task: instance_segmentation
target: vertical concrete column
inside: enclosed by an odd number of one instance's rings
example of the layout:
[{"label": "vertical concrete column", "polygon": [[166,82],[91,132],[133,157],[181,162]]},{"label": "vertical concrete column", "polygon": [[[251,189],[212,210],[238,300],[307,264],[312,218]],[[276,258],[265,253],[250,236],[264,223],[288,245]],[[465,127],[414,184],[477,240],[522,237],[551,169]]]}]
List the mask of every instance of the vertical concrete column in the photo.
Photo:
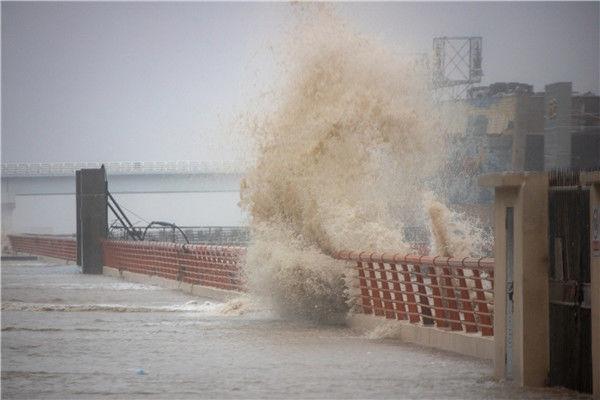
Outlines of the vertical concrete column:
[{"label": "vertical concrete column", "polygon": [[97,169],[83,169],[76,172],[76,178],[77,242],[77,261],[85,274],[102,274],[103,266],[102,241],[107,237],[107,209],[106,176],[104,167]]},{"label": "vertical concrete column", "polygon": [[549,365],[549,313],[548,280],[549,276],[548,253],[548,179],[545,173],[516,173],[514,174],[496,174],[483,177],[480,181],[483,186],[495,187],[494,223],[495,229],[494,327],[495,353],[495,377],[502,379],[512,379],[521,385],[532,386],[545,386]]},{"label": "vertical concrete column", "polygon": [[582,183],[590,185],[590,245],[591,257],[590,261],[591,287],[591,304],[592,356],[593,394],[595,399],[600,399],[600,171],[588,173],[582,173]]}]

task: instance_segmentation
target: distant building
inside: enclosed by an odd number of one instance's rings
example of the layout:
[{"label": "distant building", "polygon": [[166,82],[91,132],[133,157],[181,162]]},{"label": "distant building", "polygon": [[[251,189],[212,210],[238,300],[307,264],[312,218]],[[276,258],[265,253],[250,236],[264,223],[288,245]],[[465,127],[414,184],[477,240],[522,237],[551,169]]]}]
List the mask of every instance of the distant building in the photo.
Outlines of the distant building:
[{"label": "distant building", "polygon": [[448,122],[450,136],[452,140],[446,166],[440,176],[439,186],[454,209],[479,218],[485,226],[492,226],[491,206],[494,195],[492,189],[482,188],[478,183],[479,176],[490,173],[508,171],[539,171],[557,169],[600,169],[600,96],[590,93],[581,94],[573,93],[571,82],[548,84],[543,92],[534,92],[531,85],[520,83],[495,83],[488,86],[471,88],[467,94],[467,98],[452,106],[458,106],[458,111],[453,114],[457,120]]},{"label": "distant building", "polygon": [[448,198],[454,204],[473,204],[490,203],[493,198],[492,192],[478,187],[477,178],[481,174],[506,171],[538,171],[562,168],[589,169],[600,168],[600,96],[590,93],[581,94],[573,93],[570,81],[547,85],[544,92],[535,93],[531,85],[520,83],[497,83],[484,87],[475,87],[469,90],[467,97],[462,103],[466,117],[464,123],[458,125],[458,132],[453,132],[454,146],[449,158],[450,167],[444,180],[449,188]]},{"label": "distant building", "polygon": [[573,96],[572,101],[570,125],[571,125],[571,167],[587,169],[595,169],[600,168],[600,96],[589,92],[584,94]]}]

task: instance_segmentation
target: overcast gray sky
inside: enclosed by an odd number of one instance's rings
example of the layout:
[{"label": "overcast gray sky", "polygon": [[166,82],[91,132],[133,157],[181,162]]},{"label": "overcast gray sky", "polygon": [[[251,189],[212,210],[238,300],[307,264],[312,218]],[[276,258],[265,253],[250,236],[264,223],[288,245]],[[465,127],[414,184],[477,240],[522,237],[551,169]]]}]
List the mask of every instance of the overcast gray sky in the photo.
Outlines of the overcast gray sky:
[{"label": "overcast gray sky", "polygon": [[[103,161],[136,160],[201,160],[228,159],[223,134],[235,116],[260,88],[268,73],[260,74],[261,67],[267,69],[272,57],[269,49],[290,21],[291,6],[281,3],[2,3],[2,162]],[[573,81],[576,91],[599,91],[600,3],[471,3],[348,3],[335,5],[359,30],[374,34],[399,51],[429,52],[434,36],[483,35],[484,84],[500,81],[516,81],[534,84],[536,90],[543,90],[544,84],[559,81]]]}]

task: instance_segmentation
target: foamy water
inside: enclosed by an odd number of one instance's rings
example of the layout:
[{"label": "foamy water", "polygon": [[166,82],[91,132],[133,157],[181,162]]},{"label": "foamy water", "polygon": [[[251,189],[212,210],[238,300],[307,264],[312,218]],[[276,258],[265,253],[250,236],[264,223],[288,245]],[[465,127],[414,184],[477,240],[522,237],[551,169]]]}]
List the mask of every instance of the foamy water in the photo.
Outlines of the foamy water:
[{"label": "foamy water", "polygon": [[297,23],[274,53],[280,58],[281,76],[264,100],[267,104],[249,118],[244,131],[255,140],[256,161],[241,184],[241,205],[249,212],[253,238],[248,253],[245,271],[251,292],[267,300],[284,315],[291,315],[323,321],[336,320],[347,311],[354,294],[347,289],[357,285],[347,281],[346,264],[332,259],[334,252],[345,250],[408,253],[412,250],[401,234],[404,226],[430,227],[432,248],[451,256],[479,256],[487,240],[474,220],[455,213],[443,204],[443,184],[435,180],[446,159],[450,119],[457,119],[458,108],[442,107],[432,96],[429,73],[423,64],[391,52],[384,43],[359,33],[326,6],[298,7]]},{"label": "foamy water", "polygon": [[36,303],[12,302],[6,302],[2,304],[2,311],[44,311],[67,312],[96,312],[100,311],[113,312],[143,313],[154,312],[178,312],[219,313],[223,305],[206,301],[201,304],[195,302],[178,305],[158,306],[151,307],[127,305],[123,304],[66,304]]}]

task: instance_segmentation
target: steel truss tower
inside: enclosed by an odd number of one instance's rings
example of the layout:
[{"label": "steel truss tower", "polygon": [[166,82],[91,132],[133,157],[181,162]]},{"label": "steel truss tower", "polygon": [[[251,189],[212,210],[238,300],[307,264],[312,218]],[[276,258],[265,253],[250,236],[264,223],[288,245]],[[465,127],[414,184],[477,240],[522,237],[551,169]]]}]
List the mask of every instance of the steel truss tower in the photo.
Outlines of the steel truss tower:
[{"label": "steel truss tower", "polygon": [[433,89],[435,90],[438,98],[442,100],[457,100],[463,98],[470,88],[476,83],[480,82],[483,75],[482,66],[482,37],[474,36],[469,37],[437,37],[433,39],[432,76]]}]

